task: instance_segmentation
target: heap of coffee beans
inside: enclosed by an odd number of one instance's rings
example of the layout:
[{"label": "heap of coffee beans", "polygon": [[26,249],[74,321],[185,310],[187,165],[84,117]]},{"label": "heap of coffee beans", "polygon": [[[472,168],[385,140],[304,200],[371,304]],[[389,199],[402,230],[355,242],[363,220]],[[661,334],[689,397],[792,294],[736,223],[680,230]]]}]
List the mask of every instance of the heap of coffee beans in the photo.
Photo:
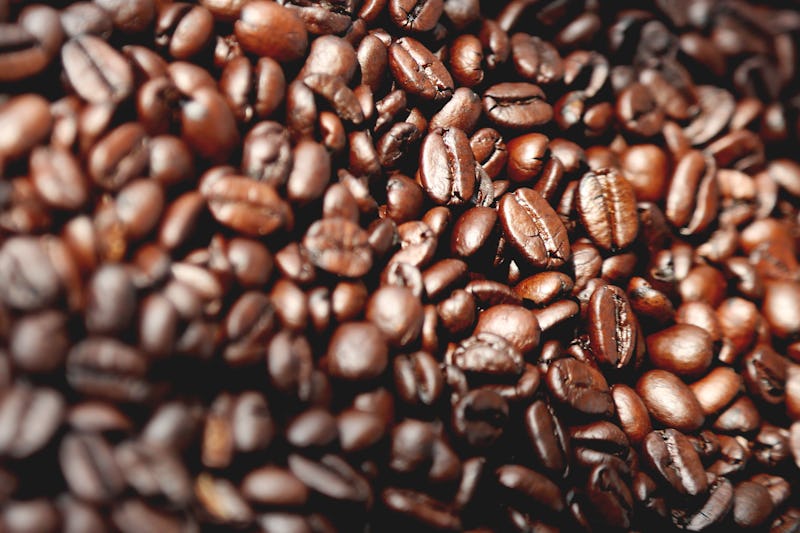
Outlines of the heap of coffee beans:
[{"label": "heap of coffee beans", "polygon": [[298,533],[637,531],[800,531],[800,163],[800,4],[793,0],[752,3],[736,0],[277,0],[114,0],[31,2],[0,0],[0,531],[12,533],[179,532],[224,531]]}]

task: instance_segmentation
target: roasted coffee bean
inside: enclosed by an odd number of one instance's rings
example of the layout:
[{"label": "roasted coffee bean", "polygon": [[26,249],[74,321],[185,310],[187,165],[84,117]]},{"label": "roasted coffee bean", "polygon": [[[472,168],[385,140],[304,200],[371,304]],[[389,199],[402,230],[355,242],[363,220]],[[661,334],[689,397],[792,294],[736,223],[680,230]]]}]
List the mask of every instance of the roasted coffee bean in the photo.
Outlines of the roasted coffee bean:
[{"label": "roasted coffee bean", "polygon": [[0,297],[7,306],[25,311],[31,311],[44,308],[56,302],[62,291],[62,287],[57,270],[57,266],[53,264],[42,242],[33,237],[14,237],[5,241],[0,251]]},{"label": "roasted coffee bean", "polygon": [[462,524],[456,513],[440,502],[423,493],[406,489],[388,488],[382,492],[382,500],[385,506],[392,511],[415,523],[435,528],[440,531],[462,531]]},{"label": "roasted coffee bean", "polygon": [[635,240],[638,233],[638,218],[636,208],[636,198],[633,188],[623,176],[611,168],[610,170],[587,173],[580,181],[576,198],[576,206],[584,227],[594,243],[606,250],[616,251],[627,247]]},{"label": "roasted coffee bean", "polygon": [[560,402],[581,413],[596,415],[611,416],[614,412],[614,407],[609,388],[605,379],[599,371],[585,363],[571,358],[557,360],[551,364],[547,372],[546,381],[551,394]]},{"label": "roasted coffee bean", "polygon": [[31,94],[24,94],[9,99],[0,105],[0,131],[4,131],[0,139],[0,159],[4,164],[26,154],[49,135],[53,126],[53,119],[47,101],[39,95]]},{"label": "roasted coffee bean", "polygon": [[474,332],[475,334],[490,333],[504,338],[524,355],[531,353],[539,344],[541,333],[537,318],[531,312],[520,306],[501,304],[489,308],[480,314]]},{"label": "roasted coffee bean", "polygon": [[634,358],[636,345],[638,341],[638,330],[632,309],[623,291],[614,285],[607,285],[598,288],[593,292],[589,302],[587,319],[589,323],[588,329],[592,350],[598,362],[621,368],[629,364]]},{"label": "roasted coffee bean", "polygon": [[66,76],[72,86],[79,96],[92,103],[112,102],[117,103],[127,98],[133,90],[133,73],[130,66],[121,54],[115,50],[100,38],[90,35],[82,35],[67,42],[63,47],[61,53]]},{"label": "roasted coffee bean", "polygon": [[536,85],[528,83],[515,83],[507,82],[494,85],[486,90],[483,94],[483,105],[484,111],[490,120],[495,124],[502,127],[516,129],[527,129],[547,123],[553,118],[553,108],[546,102],[544,92]]},{"label": "roasted coffee bean", "polygon": [[204,50],[211,42],[214,20],[213,16],[209,10],[202,6],[194,6],[180,2],[176,2],[169,5],[159,12],[155,27],[155,45],[166,49],[173,58],[180,60],[189,59]]},{"label": "roasted coffee bean", "polygon": [[308,38],[306,28],[301,19],[296,15],[294,11],[276,3],[264,1],[248,2],[244,5],[234,26],[235,35],[245,50],[259,56],[267,56],[282,62],[293,61],[303,56],[308,45]]},{"label": "roasted coffee bean", "polygon": [[686,436],[673,428],[649,433],[643,443],[643,451],[649,466],[667,481],[673,489],[679,493],[694,496],[705,493],[708,489],[708,483],[705,472],[699,457]]},{"label": "roasted coffee bean", "polygon": [[[416,95],[425,100],[447,100],[452,96],[454,88],[453,80],[450,74],[441,62],[420,42],[410,37],[402,37],[392,43],[389,49],[389,65],[398,84],[408,93]],[[433,3],[429,1],[425,3]]]},{"label": "roasted coffee bean", "polygon": [[537,267],[552,269],[560,266],[570,258],[570,247],[566,230],[561,220],[552,208],[538,193],[531,189],[523,188],[502,196],[499,205],[500,220],[507,238],[525,260]]},{"label": "roasted coffee bean", "polygon": [[288,457],[289,468],[293,474],[312,490],[335,501],[347,501],[363,504],[367,506],[371,503],[373,496],[368,482],[343,460],[337,456],[329,455],[323,456],[319,462],[312,461],[299,455],[294,454]]},{"label": "roasted coffee bean", "polygon": [[636,385],[636,391],[645,403],[650,414],[655,421],[674,428],[680,431],[693,431],[699,428],[704,422],[704,410],[692,390],[673,373],[663,370],[652,370],[641,376]]},{"label": "roasted coffee bean", "polygon": [[426,136],[422,143],[420,151],[420,181],[425,191],[432,200],[439,204],[458,205],[468,202],[473,196],[476,186],[476,164],[466,135],[462,130],[455,128],[435,130]]},{"label": "roasted coffee bean", "polygon": [[125,487],[125,479],[117,463],[110,445],[101,437],[94,434],[68,434],[62,441],[59,451],[61,470],[71,491],[80,498],[95,503],[110,502],[122,492]]},{"label": "roasted coffee bean", "polygon": [[449,58],[448,62],[452,76],[459,85],[470,87],[480,84],[484,78],[483,64],[484,56],[481,41],[476,36],[465,34],[455,38],[451,44]]},{"label": "roasted coffee bean", "polygon": [[736,397],[740,390],[742,383],[742,377],[728,367],[717,367],[700,379],[691,384],[690,387],[693,393],[705,414],[710,414],[717,413],[727,405]]},{"label": "roasted coffee bean", "polygon": [[714,176],[715,166],[698,151],[690,151],[680,159],[676,166],[667,193],[665,214],[670,222],[678,228],[681,233],[690,235],[704,230],[715,216],[718,208],[718,190],[717,181]]},{"label": "roasted coffee bean", "polygon": [[473,447],[484,448],[491,446],[501,437],[509,415],[509,407],[505,399],[495,392],[484,389],[478,389],[469,392],[458,401],[453,409],[452,422],[455,433]]},{"label": "roasted coffee bean", "polygon": [[0,454],[17,459],[24,458],[32,455],[48,444],[63,421],[65,414],[65,403],[63,398],[57,391],[47,388],[35,388],[25,384],[20,384],[12,387],[5,392],[0,403]]},{"label": "roasted coffee bean", "polygon": [[424,0],[420,1],[412,0],[389,0],[388,5],[389,15],[393,23],[400,28],[407,31],[420,32],[425,32],[433,29],[437,23],[443,12],[444,4],[443,0]]},{"label": "roasted coffee bean", "polygon": [[388,364],[388,352],[386,341],[378,328],[369,322],[355,322],[340,325],[332,335],[328,350],[329,368],[332,376],[344,379],[355,380],[371,379],[381,374]]},{"label": "roasted coffee bean", "polygon": [[444,379],[437,361],[428,352],[416,352],[408,355],[399,355],[393,359],[395,387],[401,399],[411,404],[433,405],[443,393]]},{"label": "roasted coffee bean", "polygon": [[564,509],[564,500],[560,489],[551,480],[539,473],[520,465],[505,465],[498,468],[495,473],[499,484],[512,498],[516,498],[528,505],[534,504],[550,511],[559,512]]},{"label": "roasted coffee bean", "polygon": [[522,355],[507,341],[503,338],[491,333],[480,333],[462,341],[453,354],[453,363],[464,372],[480,375],[486,375],[490,377],[517,376],[523,372],[524,362]]},{"label": "roasted coffee bean", "polygon": [[681,375],[693,377],[701,374],[711,365],[713,354],[712,337],[703,329],[694,325],[686,324],[680,324],[657,332],[647,337],[648,352],[650,360],[656,367]]},{"label": "roasted coffee bean", "polygon": [[308,497],[308,488],[296,477],[289,471],[282,468],[271,466],[265,466],[248,473],[242,481],[242,495],[250,501],[257,504],[281,506],[299,506],[304,504]]},{"label": "roasted coffee bean", "polygon": [[303,240],[303,244],[308,252],[311,261],[320,268],[336,274],[352,277],[357,277],[366,273],[372,266],[372,254],[369,246],[367,233],[356,224],[346,219],[325,219],[316,222],[310,226]]},{"label": "roasted coffee bean", "polygon": [[66,378],[71,387],[81,393],[114,401],[139,402],[147,400],[154,392],[154,386],[147,381],[148,362],[143,354],[134,348],[109,337],[89,337],[74,345],[67,356],[66,363]]},{"label": "roasted coffee bean", "polygon": [[691,510],[677,509],[673,511],[672,518],[674,524],[681,529],[699,531],[718,524],[724,520],[732,508],[734,491],[732,484],[727,478],[714,475],[710,473],[706,473],[708,485],[708,497],[697,510]]},{"label": "roasted coffee bean", "polygon": [[292,225],[292,216],[289,206],[278,194],[272,186],[241,177],[228,176],[212,183],[204,194],[208,203],[209,209],[214,217],[221,223],[251,236],[260,236],[269,234],[283,227]]},{"label": "roasted coffee bean", "polygon": [[563,426],[551,407],[543,401],[539,400],[529,406],[525,413],[525,427],[538,463],[551,472],[563,477],[569,473],[570,445],[569,434]]}]

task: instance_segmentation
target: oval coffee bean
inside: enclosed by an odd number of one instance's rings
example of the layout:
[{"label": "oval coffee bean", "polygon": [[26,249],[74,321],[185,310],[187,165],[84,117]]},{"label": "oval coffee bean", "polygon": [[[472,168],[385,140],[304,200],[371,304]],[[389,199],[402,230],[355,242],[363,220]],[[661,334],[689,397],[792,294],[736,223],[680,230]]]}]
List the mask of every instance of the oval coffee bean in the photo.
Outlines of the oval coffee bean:
[{"label": "oval coffee bean", "polygon": [[638,216],[636,206],[636,199],[633,188],[630,184],[620,173],[613,169],[604,169],[588,173],[579,181],[576,205],[582,223],[592,241],[601,248],[614,252],[626,248],[636,239],[638,232]]},{"label": "oval coffee bean", "polygon": [[506,82],[491,86],[483,94],[483,104],[484,112],[493,123],[502,127],[516,129],[529,129],[549,122],[553,116],[553,109],[545,100],[544,92],[537,85],[519,82]]},{"label": "oval coffee bean", "polygon": [[329,218],[314,222],[309,228],[303,239],[303,244],[307,251],[311,262],[322,269],[335,274],[350,277],[358,277],[367,273],[372,266],[372,251],[369,245],[367,232],[350,220],[339,218]]},{"label": "oval coffee bean", "polygon": [[476,186],[476,164],[466,135],[462,130],[455,128],[437,129],[428,134],[422,142],[420,153],[419,172],[421,184],[430,198],[439,205],[458,205],[468,202],[473,196]]},{"label": "oval coffee bean", "polygon": [[522,188],[506,194],[501,199],[499,205],[500,220],[506,237],[527,262],[538,268],[555,269],[564,264],[570,257],[570,244],[566,229],[562,221],[547,201],[532,189]]},{"label": "oval coffee bean", "polygon": [[221,223],[247,235],[262,236],[270,234],[293,223],[291,209],[272,186],[243,177],[226,176],[212,183],[204,193],[211,214]]},{"label": "oval coffee bean", "polygon": [[558,359],[551,364],[547,371],[546,381],[551,394],[559,401],[582,413],[596,415],[611,416],[614,412],[614,406],[609,387],[602,373],[587,364],[572,358]]},{"label": "oval coffee bean", "polygon": [[636,385],[636,391],[642,399],[654,420],[669,427],[682,431],[690,432],[699,428],[704,422],[704,412],[695,395],[689,387],[678,377],[673,373],[663,370],[650,370],[640,377]]},{"label": "oval coffee bean", "polygon": [[71,40],[64,44],[61,51],[62,59],[65,75],[76,92],[84,99],[93,103],[101,103],[108,102],[117,103],[125,99],[131,94],[134,84],[132,69],[124,57],[107,43],[98,37],[90,35],[82,35]]},{"label": "oval coffee bean", "polygon": [[600,363],[604,363],[619,368],[626,366],[633,360],[638,334],[638,329],[633,311],[624,292],[618,287],[611,285],[606,285],[597,288],[590,297],[587,317],[590,343],[593,353]]},{"label": "oval coffee bean", "polygon": [[398,84],[407,92],[418,96],[426,100],[447,100],[453,95],[454,85],[452,77],[440,60],[433,54],[420,42],[410,37],[402,37],[392,43],[389,49],[389,65]]}]

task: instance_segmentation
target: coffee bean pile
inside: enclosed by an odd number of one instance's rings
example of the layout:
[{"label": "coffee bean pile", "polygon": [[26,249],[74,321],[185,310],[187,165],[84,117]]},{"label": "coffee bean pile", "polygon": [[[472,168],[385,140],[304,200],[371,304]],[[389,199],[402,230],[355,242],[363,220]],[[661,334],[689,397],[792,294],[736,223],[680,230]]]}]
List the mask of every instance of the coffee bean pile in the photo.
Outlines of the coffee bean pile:
[{"label": "coffee bean pile", "polygon": [[288,533],[672,531],[800,531],[800,75],[800,4],[795,0],[752,3],[736,0],[277,0],[104,0],[40,3],[0,0],[0,531],[12,533],[178,532],[223,531]]}]

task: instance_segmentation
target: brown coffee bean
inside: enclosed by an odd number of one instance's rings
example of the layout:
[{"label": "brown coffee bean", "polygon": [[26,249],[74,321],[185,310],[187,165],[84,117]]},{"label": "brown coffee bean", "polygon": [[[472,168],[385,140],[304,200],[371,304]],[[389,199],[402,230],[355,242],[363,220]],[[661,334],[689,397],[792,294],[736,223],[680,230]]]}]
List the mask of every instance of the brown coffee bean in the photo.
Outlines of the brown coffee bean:
[{"label": "brown coffee bean", "polygon": [[648,463],[677,493],[694,496],[704,493],[709,489],[705,471],[698,455],[685,435],[674,429],[670,428],[665,430],[655,431],[647,435],[643,443],[643,452]]},{"label": "brown coffee bean", "polygon": [[255,2],[249,2],[243,6],[238,18],[234,25],[234,32],[243,49],[258,56],[267,56],[281,62],[295,61],[304,55],[308,44],[308,37],[305,25],[300,17],[292,10],[278,4],[260,0]]},{"label": "brown coffee bean", "polygon": [[540,399],[529,406],[525,413],[525,427],[537,460],[542,466],[551,472],[561,476],[566,476],[569,472],[570,442],[568,433],[554,412],[551,406]]},{"label": "brown coffee bean", "polygon": [[483,95],[483,104],[484,112],[492,122],[498,126],[515,129],[529,129],[549,122],[553,116],[553,109],[545,100],[544,92],[536,85],[528,83],[512,82],[506,82],[494,85],[486,90]]},{"label": "brown coffee bean", "polygon": [[717,367],[711,371],[705,376],[690,385],[692,391],[705,414],[712,414],[717,413],[730,403],[738,394],[742,386],[742,377],[730,368],[726,367]]},{"label": "brown coffee bean", "polygon": [[131,67],[122,55],[100,38],[90,35],[83,35],[66,42],[61,51],[62,61],[67,79],[79,96],[88,101],[94,103],[110,102],[117,103],[127,98],[133,90],[133,73]]},{"label": "brown coffee bean", "polygon": [[673,373],[663,370],[650,370],[640,377],[636,385],[636,391],[645,403],[650,414],[656,422],[672,427],[680,431],[693,431],[699,428],[704,422],[704,410],[692,390]]},{"label": "brown coffee bean", "polygon": [[679,324],[647,336],[647,345],[650,360],[655,367],[670,371],[678,375],[692,377],[700,375],[710,366],[714,354],[711,336],[703,329],[694,325],[686,324]]},{"label": "brown coffee bean", "polygon": [[600,372],[587,364],[571,358],[565,358],[553,362],[548,369],[546,379],[548,388],[553,396],[560,402],[567,405],[581,413],[596,415],[611,416],[614,412],[614,406],[607,382]]},{"label": "brown coffee bean", "polygon": [[351,380],[366,380],[375,378],[383,372],[388,363],[388,351],[386,341],[378,328],[370,322],[352,322],[339,326],[333,333],[328,348],[328,360],[329,370],[333,377]]},{"label": "brown coffee bean", "polygon": [[519,351],[503,338],[491,333],[480,333],[462,341],[453,353],[453,364],[465,372],[475,374],[476,376],[485,375],[489,377],[519,376],[524,369],[524,360]]},{"label": "brown coffee bean", "polygon": [[441,396],[444,386],[444,379],[438,363],[428,352],[415,352],[408,355],[399,355],[394,358],[394,383],[399,396],[404,401],[412,405],[433,405]]},{"label": "brown coffee bean", "polygon": [[531,312],[520,306],[501,304],[489,308],[479,315],[473,334],[477,335],[481,333],[490,333],[504,338],[525,356],[538,347],[541,333],[538,322]]},{"label": "brown coffee bean", "polygon": [[410,37],[403,37],[393,42],[389,48],[389,66],[398,84],[408,93],[416,95],[425,100],[447,100],[452,96],[454,88],[453,80],[450,74],[441,62],[420,42]]},{"label": "brown coffee bean", "polygon": [[586,173],[580,181],[576,198],[576,206],[583,225],[593,242],[605,250],[615,251],[626,248],[636,239],[638,232],[638,221],[635,192],[629,182],[619,173],[612,169]]},{"label": "brown coffee bean", "polygon": [[638,329],[634,313],[623,291],[617,287],[612,285],[597,287],[590,298],[587,317],[590,343],[593,352],[599,363],[604,363],[619,368],[626,366],[633,360],[636,345],[638,341]]},{"label": "brown coffee bean", "polygon": [[19,383],[8,388],[0,402],[0,454],[7,457],[18,459],[29,457],[47,445],[64,420],[66,405],[63,396],[53,389],[39,387],[35,388],[26,384]]},{"label": "brown coffee bean", "polygon": [[679,229],[681,233],[688,235],[703,231],[715,217],[718,209],[719,196],[717,181],[714,175],[716,167],[698,151],[690,151],[680,159],[676,166],[667,193],[665,214],[670,222]]},{"label": "brown coffee bean", "polygon": [[209,209],[214,217],[223,224],[251,236],[260,236],[267,235],[283,227],[291,226],[293,217],[289,207],[279,196],[273,187],[264,183],[254,181],[248,178],[229,176],[220,179],[212,184],[204,194],[208,203]]},{"label": "brown coffee bean", "polygon": [[34,147],[46,139],[53,128],[53,120],[47,100],[37,94],[24,94],[9,99],[0,105],[0,129],[3,133],[0,137],[0,158],[5,166],[7,161],[13,160],[28,153]]},{"label": "brown coffee bean", "polygon": [[57,147],[38,147],[31,153],[29,164],[32,183],[40,197],[48,204],[56,208],[68,210],[77,210],[87,202],[89,193],[87,180],[79,164],[71,153],[65,149]]},{"label": "brown coffee bean", "polygon": [[506,237],[526,261],[537,267],[550,269],[559,267],[570,258],[570,248],[566,230],[561,220],[549,204],[536,192],[531,189],[524,188],[502,196],[499,206],[500,219]]},{"label": "brown coffee bean", "polygon": [[303,240],[303,244],[307,250],[311,261],[317,266],[322,269],[336,274],[351,277],[359,277],[366,273],[372,266],[372,252],[369,246],[367,233],[356,224],[346,219],[324,219],[311,224]]},{"label": "brown coffee bean", "polygon": [[539,473],[520,465],[505,465],[498,468],[495,472],[499,485],[509,494],[515,497],[524,498],[525,503],[542,506],[548,510],[555,512],[561,511],[564,507],[563,497],[558,486],[546,477]]},{"label": "brown coffee bean", "polygon": [[476,172],[476,164],[466,134],[460,129],[452,128],[435,130],[426,136],[422,143],[420,154],[420,180],[423,187],[430,198],[439,204],[458,205],[469,201],[475,192]]},{"label": "brown coffee bean", "polygon": [[423,320],[423,313],[422,304],[409,289],[398,287],[384,287],[379,289],[371,296],[366,308],[366,318],[375,324],[387,339],[390,344],[401,347],[406,346],[417,340],[421,332]]},{"label": "brown coffee bean", "polygon": [[111,502],[125,489],[125,480],[114,457],[112,449],[103,438],[95,434],[69,434],[62,440],[59,452],[61,470],[67,482],[69,489],[77,496],[90,502],[100,503]]}]

